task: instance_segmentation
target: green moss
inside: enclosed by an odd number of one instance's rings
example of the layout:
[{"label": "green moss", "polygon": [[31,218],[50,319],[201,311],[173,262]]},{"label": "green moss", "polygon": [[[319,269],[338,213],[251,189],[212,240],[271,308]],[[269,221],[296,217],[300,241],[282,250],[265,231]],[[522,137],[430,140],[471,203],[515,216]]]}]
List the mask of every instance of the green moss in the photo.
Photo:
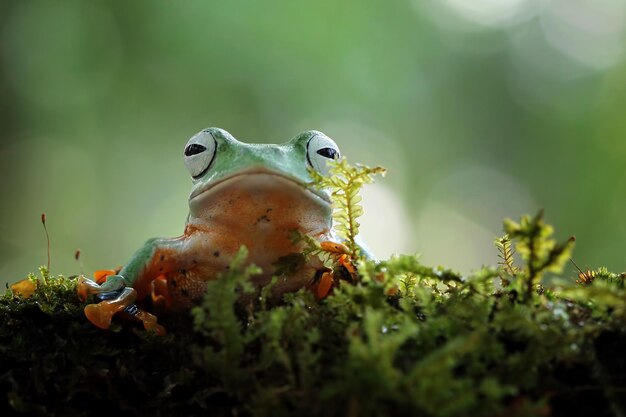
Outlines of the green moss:
[{"label": "green moss", "polygon": [[[267,288],[254,296],[248,280],[257,270],[243,267],[246,253],[243,249],[224,276],[210,283],[204,302],[185,315],[163,318],[169,335],[159,338],[130,323],[117,323],[107,332],[88,324],[74,292],[75,280],[58,276],[39,281],[34,295],[26,300],[8,291],[0,300],[0,387],[6,398],[0,407],[0,415],[22,412],[38,415],[90,415],[96,412],[135,415],[377,416],[384,415],[463,416],[625,415],[626,411],[626,294],[623,276],[601,269],[588,272],[584,280],[558,276],[571,251],[574,241],[555,242],[541,214],[504,223],[507,235],[495,243],[503,261],[465,277],[453,271],[425,266],[412,256],[400,256],[378,262],[353,258],[358,270],[356,281],[338,280],[331,294],[319,302],[308,290],[286,295],[278,304],[269,300]],[[522,258],[516,260],[513,246]]]}]

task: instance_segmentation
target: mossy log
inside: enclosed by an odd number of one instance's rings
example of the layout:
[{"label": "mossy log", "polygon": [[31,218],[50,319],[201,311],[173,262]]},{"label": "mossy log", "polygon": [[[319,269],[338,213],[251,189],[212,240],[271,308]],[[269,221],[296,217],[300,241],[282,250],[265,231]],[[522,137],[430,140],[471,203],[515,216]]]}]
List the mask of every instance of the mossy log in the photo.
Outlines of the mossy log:
[{"label": "mossy log", "polygon": [[[583,416],[624,415],[626,408],[626,294],[621,276],[602,270],[588,273],[588,281],[544,287],[530,278],[528,266],[512,268],[512,264],[483,269],[466,278],[451,271],[423,266],[415,257],[403,256],[380,262],[360,260],[357,281],[339,281],[323,301],[306,291],[286,295],[278,304],[269,305],[262,291],[254,297],[240,297],[242,292],[254,291],[247,282],[254,270],[243,268],[244,250],[226,275],[209,283],[203,304],[184,314],[163,318],[169,334],[160,338],[131,322],[118,321],[106,332],[88,323],[75,293],[75,278],[49,277],[43,267],[44,279],[31,278],[38,286],[28,299],[9,291],[0,299],[0,384],[4,397],[0,407],[0,415],[158,415],[343,416],[411,415],[434,416]],[[551,249],[567,250],[566,246],[550,244],[542,232],[526,236],[518,232],[513,242],[534,246],[539,257],[533,273],[541,275],[559,262]],[[529,218],[517,226],[529,231],[538,220]]]},{"label": "mossy log", "polygon": [[494,242],[502,262],[465,276],[450,270],[425,266],[414,256],[401,256],[378,262],[365,257],[354,240],[361,211],[357,189],[382,169],[338,164],[331,181],[318,177],[318,185],[330,187],[335,197],[335,222],[348,250],[341,250],[300,235],[306,250],[284,261],[276,280],[289,278],[290,263],[306,261],[308,256],[318,256],[333,275],[324,274],[324,291],[302,290],[275,300],[270,287],[253,288],[249,279],[257,270],[245,265],[246,251],[242,249],[225,274],[209,282],[202,304],[186,313],[160,318],[168,333],[160,337],[129,321],[115,321],[110,330],[100,330],[87,321],[76,293],[76,278],[51,277],[43,267],[39,279],[32,274],[24,286],[9,290],[0,299],[0,414],[79,416],[83,415],[210,416],[460,416],[626,416],[626,291],[623,274],[612,273],[603,268],[579,273],[577,277],[562,276],[563,265],[570,259],[574,239],[559,243],[552,238],[552,228],[544,222],[542,214],[503,223],[506,235]]}]

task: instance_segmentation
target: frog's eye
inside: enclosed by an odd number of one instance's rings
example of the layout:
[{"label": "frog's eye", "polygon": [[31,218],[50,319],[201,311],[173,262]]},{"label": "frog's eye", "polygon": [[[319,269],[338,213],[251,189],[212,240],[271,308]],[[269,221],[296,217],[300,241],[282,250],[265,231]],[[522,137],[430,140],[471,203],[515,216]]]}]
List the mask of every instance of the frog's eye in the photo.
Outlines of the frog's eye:
[{"label": "frog's eye", "polygon": [[319,134],[315,134],[309,141],[307,145],[307,160],[311,167],[323,175],[327,175],[329,169],[327,162],[331,160],[336,160],[340,158],[340,152],[338,147],[334,141],[326,136]]},{"label": "frog's eye", "polygon": [[187,168],[194,179],[198,178],[204,174],[207,171],[215,157],[217,145],[215,140],[211,133],[206,131],[202,131],[191,138],[186,145],[184,149],[184,158]]}]

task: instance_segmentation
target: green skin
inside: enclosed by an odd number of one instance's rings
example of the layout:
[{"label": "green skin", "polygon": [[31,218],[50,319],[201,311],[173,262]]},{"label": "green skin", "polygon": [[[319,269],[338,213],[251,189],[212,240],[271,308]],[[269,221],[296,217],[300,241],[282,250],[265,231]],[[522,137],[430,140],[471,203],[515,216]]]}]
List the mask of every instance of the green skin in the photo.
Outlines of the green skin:
[{"label": "green skin", "polygon": [[[206,281],[213,278],[227,268],[232,258],[243,244],[249,249],[248,262],[260,266],[264,273],[255,278],[255,284],[263,285],[271,279],[276,269],[276,262],[283,257],[301,251],[302,244],[293,243],[290,237],[294,231],[311,236],[319,241],[337,240],[331,231],[332,211],[328,193],[308,187],[312,180],[308,169],[325,170],[326,160],[339,157],[339,153],[322,155],[337,146],[321,132],[307,131],[282,144],[247,144],[238,141],[227,132],[217,128],[208,128],[195,135],[189,143],[203,139],[206,146],[214,146],[215,151],[207,167],[195,176],[189,199],[189,213],[184,235],[173,239],[157,238],[148,240],[134,255],[117,275],[109,276],[104,284],[89,292],[102,293],[117,291],[128,286],[135,287],[140,301],[154,291],[152,282],[158,277],[166,279],[171,308],[187,308],[197,302],[203,293]],[[297,290],[310,283],[321,265],[314,262],[295,271],[293,275],[280,280],[275,289],[278,293]],[[204,167],[189,168],[192,174]]]}]

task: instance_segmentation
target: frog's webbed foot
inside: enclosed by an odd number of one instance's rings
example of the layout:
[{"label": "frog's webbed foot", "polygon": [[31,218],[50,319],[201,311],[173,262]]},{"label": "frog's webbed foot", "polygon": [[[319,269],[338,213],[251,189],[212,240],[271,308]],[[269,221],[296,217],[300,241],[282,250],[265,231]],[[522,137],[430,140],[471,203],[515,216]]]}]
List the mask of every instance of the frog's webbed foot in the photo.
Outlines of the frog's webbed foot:
[{"label": "frog's webbed foot", "polygon": [[332,266],[318,269],[309,286],[318,300],[324,299],[331,291],[335,287],[342,281],[346,281],[350,283],[354,283],[357,276],[357,272],[355,264],[355,259],[352,258],[350,249],[343,243],[328,240],[320,242],[320,248],[329,255],[332,260]]},{"label": "frog's webbed foot", "polygon": [[110,275],[102,285],[83,277],[79,278],[77,289],[78,296],[82,301],[86,300],[88,295],[93,294],[101,301],[97,303],[87,305],[84,310],[85,315],[90,322],[101,329],[109,329],[114,315],[118,313],[123,312],[142,322],[145,329],[153,331],[159,335],[165,335],[165,329],[157,323],[157,317],[143,310],[139,309],[135,303],[137,296],[136,290],[131,287],[127,287],[122,276],[118,275]]},{"label": "frog's webbed foot", "polygon": [[137,295],[135,290],[131,287],[125,287],[119,291],[109,292],[103,292],[96,295],[103,301],[95,304],[90,304],[85,307],[84,312],[89,321],[96,326],[102,329],[107,329],[110,327],[113,315],[126,309],[131,306],[135,306],[135,302]]}]

